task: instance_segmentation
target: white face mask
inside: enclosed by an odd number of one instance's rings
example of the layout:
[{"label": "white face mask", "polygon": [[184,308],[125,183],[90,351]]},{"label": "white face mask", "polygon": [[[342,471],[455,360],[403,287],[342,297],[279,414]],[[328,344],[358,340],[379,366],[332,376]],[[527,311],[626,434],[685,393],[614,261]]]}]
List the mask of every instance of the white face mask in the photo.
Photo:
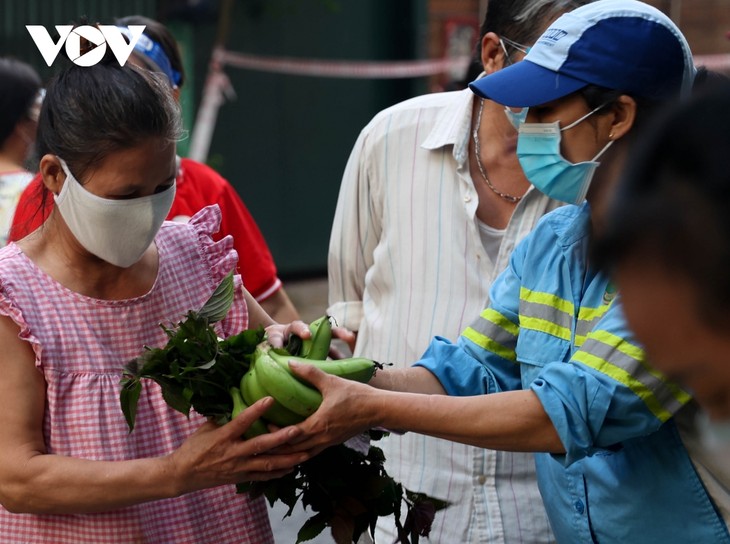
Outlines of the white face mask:
[{"label": "white face mask", "polygon": [[87,191],[70,172],[64,160],[58,157],[66,177],[62,190],[53,197],[60,213],[73,235],[84,248],[101,259],[119,267],[126,268],[137,262],[151,244],[170,210],[175,196],[175,184],[158,193],[140,198],[116,200],[102,198]]}]

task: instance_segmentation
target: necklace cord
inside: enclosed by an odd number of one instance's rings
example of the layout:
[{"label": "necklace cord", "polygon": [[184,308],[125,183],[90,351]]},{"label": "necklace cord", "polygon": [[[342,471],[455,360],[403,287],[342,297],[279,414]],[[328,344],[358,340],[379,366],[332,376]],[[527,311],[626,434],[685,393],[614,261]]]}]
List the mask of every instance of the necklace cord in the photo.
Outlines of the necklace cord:
[{"label": "necklace cord", "polygon": [[481,121],[484,104],[484,99],[480,99],[480,104],[478,112],[476,124],[472,133],[474,144],[475,156],[479,171],[486,184],[493,192],[506,201],[513,203],[519,202],[522,198],[522,196],[516,196],[501,192],[489,180],[484,169],[480,155],[480,143],[478,135],[478,131],[481,124]]}]

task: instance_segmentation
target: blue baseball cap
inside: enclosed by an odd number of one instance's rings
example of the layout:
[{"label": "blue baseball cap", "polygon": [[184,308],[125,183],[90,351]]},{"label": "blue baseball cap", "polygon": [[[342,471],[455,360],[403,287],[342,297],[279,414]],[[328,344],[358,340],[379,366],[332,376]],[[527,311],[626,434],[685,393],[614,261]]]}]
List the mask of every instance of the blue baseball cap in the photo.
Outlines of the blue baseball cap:
[{"label": "blue baseball cap", "polygon": [[561,98],[591,84],[618,91],[637,97],[658,100],[689,94],[696,71],[689,46],[681,32],[668,17],[656,8],[637,0],[599,0],[580,7],[559,17],[537,40],[523,60],[469,84],[472,91],[479,96],[510,107],[531,107]]}]

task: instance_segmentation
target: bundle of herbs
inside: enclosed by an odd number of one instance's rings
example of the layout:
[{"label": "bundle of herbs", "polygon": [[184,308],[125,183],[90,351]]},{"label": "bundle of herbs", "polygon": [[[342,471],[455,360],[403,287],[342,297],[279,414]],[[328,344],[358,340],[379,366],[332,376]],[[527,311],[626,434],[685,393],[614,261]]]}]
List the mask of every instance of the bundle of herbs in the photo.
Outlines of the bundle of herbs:
[{"label": "bundle of herbs", "polygon": [[[338,544],[355,543],[366,530],[374,539],[374,529],[379,517],[393,515],[398,533],[398,543],[417,544],[420,536],[428,536],[436,512],[448,506],[445,502],[406,489],[386,473],[382,450],[372,444],[387,433],[372,430],[360,439],[361,447],[353,448],[343,444],[330,447],[283,477],[263,482],[238,483],[236,491],[257,496],[264,495],[271,505],[280,500],[288,507],[287,517],[298,501],[313,514],[299,530],[297,544],[312,539],[328,527]],[[137,403],[142,390],[142,380],[152,380],[159,385],[165,402],[174,409],[188,416],[191,409],[221,425],[230,421],[233,406],[230,389],[239,385],[243,376],[248,370],[257,347],[267,339],[264,328],[246,330],[225,339],[218,338],[212,324],[224,318],[233,300],[234,291],[232,277],[228,275],[201,310],[188,312],[184,320],[171,327],[161,325],[168,337],[168,343],[162,348],[145,347],[141,355],[125,365],[121,381],[120,403],[130,430],[134,429]],[[287,345],[291,355],[295,355],[300,344],[296,338]],[[405,505],[406,519],[401,522],[401,507]]]}]

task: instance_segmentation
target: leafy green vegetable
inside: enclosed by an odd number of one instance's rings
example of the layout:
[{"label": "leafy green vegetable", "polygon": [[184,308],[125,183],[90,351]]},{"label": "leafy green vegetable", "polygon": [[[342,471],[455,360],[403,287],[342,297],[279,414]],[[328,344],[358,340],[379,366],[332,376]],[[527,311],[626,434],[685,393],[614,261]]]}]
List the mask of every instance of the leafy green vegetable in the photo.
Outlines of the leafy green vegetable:
[{"label": "leafy green vegetable", "polygon": [[219,285],[209,299],[198,313],[202,317],[212,323],[222,320],[227,315],[234,298],[234,285],[232,273],[229,273]]},{"label": "leafy green vegetable", "polygon": [[[366,530],[373,536],[377,518],[394,514],[399,541],[406,544],[418,544],[420,536],[427,536],[436,512],[447,507],[447,503],[424,495],[411,492],[392,479],[385,470],[382,450],[370,444],[364,453],[343,445],[334,446],[300,465],[292,472],[278,479],[236,485],[238,493],[248,492],[255,496],[264,495],[270,504],[280,501],[289,507],[287,517],[298,501],[315,513],[299,530],[297,544],[311,539],[329,527],[337,544],[355,543]],[[233,300],[233,280],[229,274],[200,311],[189,311],[185,319],[172,328],[161,325],[169,339],[163,348],[145,348],[142,354],[125,365],[121,381],[120,404],[130,430],[134,429],[137,405],[141,392],[143,379],[153,380],[160,385],[165,403],[187,416],[191,409],[222,424],[229,422],[233,406],[229,388],[239,386],[242,376],[247,371],[257,345],[266,339],[263,328],[245,330],[224,340],[218,338],[211,324],[224,318]],[[368,440],[379,440],[386,432],[371,430],[368,435]],[[302,343],[292,339],[287,346],[293,356]],[[402,502],[406,508],[406,520],[401,524],[400,515]]]}]

